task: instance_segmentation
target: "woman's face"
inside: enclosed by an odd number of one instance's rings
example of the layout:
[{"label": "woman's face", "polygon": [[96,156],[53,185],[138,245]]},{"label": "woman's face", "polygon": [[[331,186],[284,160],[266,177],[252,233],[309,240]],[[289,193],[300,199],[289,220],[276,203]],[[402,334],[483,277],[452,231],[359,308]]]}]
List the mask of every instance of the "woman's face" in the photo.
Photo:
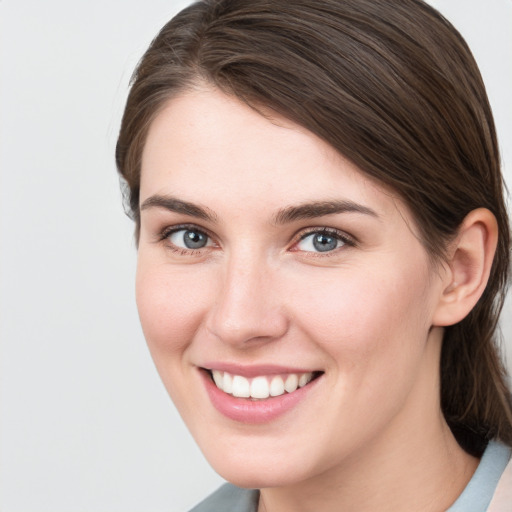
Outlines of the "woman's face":
[{"label": "woman's face", "polygon": [[141,201],[141,225],[137,277],[137,301],[144,333],[161,378],[193,436],[214,468],[225,478],[241,486],[264,487],[303,482],[328,471],[347,470],[369,457],[420,436],[432,421],[439,421],[438,364],[442,330],[431,326],[443,288],[444,269],[433,268],[415,232],[415,224],[403,203],[387,190],[371,181],[322,141],[304,129],[278,116],[267,118],[213,88],[184,93],[171,100],[152,123],[142,158]]}]

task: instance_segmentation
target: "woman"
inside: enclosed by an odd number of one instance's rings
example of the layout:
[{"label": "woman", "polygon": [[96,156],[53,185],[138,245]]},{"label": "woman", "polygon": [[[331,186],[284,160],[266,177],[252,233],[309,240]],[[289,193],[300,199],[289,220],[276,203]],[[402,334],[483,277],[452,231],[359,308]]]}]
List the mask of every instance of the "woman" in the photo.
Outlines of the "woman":
[{"label": "woman", "polygon": [[383,2],[374,0],[216,0],[194,3],[165,26],[145,54],[136,71],[122,123],[116,154],[118,169],[125,181],[138,244],[137,301],[144,333],[160,376],[183,418],[210,463],[229,483],[194,510],[281,511],[380,510],[479,511],[503,506],[512,441],[512,413],[510,395],[496,348],[496,324],[507,284],[510,240],[492,115],[476,64],[459,33],[434,10],[420,1]]}]

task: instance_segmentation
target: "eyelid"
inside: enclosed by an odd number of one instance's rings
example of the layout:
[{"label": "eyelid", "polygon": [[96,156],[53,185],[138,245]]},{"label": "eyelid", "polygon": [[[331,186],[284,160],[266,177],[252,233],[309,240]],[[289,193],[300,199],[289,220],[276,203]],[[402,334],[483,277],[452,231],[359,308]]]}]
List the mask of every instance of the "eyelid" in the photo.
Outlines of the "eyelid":
[{"label": "eyelid", "polygon": [[182,223],[184,224],[169,225],[160,230],[158,234],[159,238],[163,239],[168,237],[169,235],[178,231],[185,230],[197,231],[202,233],[206,235],[210,238],[212,238],[209,232],[205,229],[194,224],[188,223]]}]

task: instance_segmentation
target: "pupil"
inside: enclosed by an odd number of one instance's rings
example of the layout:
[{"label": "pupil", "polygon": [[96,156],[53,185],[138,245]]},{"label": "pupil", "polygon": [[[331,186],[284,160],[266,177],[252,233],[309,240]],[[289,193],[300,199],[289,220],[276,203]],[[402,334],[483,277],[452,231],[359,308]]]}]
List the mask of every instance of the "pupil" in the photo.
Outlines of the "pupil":
[{"label": "pupil", "polygon": [[193,231],[186,231],[184,235],[184,243],[187,248],[192,249],[196,249],[204,247],[206,245],[207,239],[205,235],[201,233]]},{"label": "pupil", "polygon": [[337,245],[337,239],[331,236],[330,236],[320,234],[314,237],[313,244],[316,250],[320,252],[324,252],[329,251],[336,249]]}]

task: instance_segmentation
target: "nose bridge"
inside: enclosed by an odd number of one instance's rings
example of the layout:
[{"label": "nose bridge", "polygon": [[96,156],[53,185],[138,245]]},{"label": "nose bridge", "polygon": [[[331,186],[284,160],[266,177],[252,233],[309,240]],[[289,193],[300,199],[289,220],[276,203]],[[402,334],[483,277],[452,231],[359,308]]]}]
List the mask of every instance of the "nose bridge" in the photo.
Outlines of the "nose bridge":
[{"label": "nose bridge", "polygon": [[268,341],[282,336],[287,328],[287,322],[283,307],[283,300],[273,280],[273,272],[264,254],[247,248],[230,254],[226,259],[214,306],[211,312],[209,327],[214,334],[225,342],[236,345],[244,345],[251,341]]}]

